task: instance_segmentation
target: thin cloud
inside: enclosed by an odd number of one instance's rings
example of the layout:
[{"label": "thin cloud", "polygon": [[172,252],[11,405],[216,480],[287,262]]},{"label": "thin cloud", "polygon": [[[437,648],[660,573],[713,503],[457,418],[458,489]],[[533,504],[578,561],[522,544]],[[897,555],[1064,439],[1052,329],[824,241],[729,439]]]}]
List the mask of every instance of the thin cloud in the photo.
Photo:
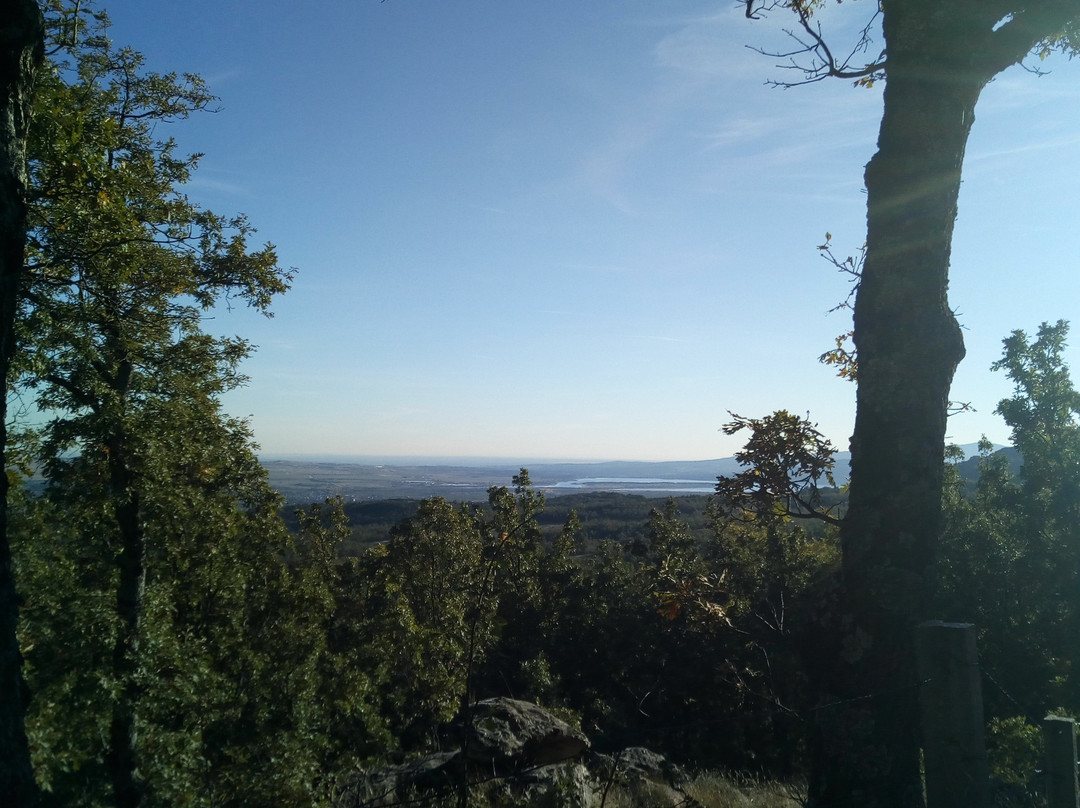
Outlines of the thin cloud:
[{"label": "thin cloud", "polygon": [[767,26],[750,27],[741,8],[733,6],[729,11],[695,18],[686,21],[675,31],[661,38],[653,50],[658,66],[706,81],[727,83],[740,82],[760,83],[769,68],[768,60],[747,45],[761,34],[775,33]]},{"label": "thin cloud", "polygon": [[635,338],[643,340],[676,343],[684,343],[688,341],[684,339],[668,336],[658,335],[639,335]]},{"label": "thin cloud", "polygon": [[579,270],[607,274],[631,274],[637,271],[630,266],[617,264],[600,264],[584,263],[558,262],[555,266],[566,269]]},{"label": "thin cloud", "polygon": [[185,189],[216,193],[223,196],[246,197],[252,196],[252,190],[245,185],[207,177],[204,173],[196,173],[185,185]]},{"label": "thin cloud", "polygon": [[1075,146],[1080,143],[1080,133],[1073,133],[1068,135],[1028,142],[1015,147],[993,150],[983,150],[966,156],[966,163],[971,164],[978,164],[992,161],[996,164],[1004,157],[1010,157],[1051,150],[1066,150],[1073,151]]}]

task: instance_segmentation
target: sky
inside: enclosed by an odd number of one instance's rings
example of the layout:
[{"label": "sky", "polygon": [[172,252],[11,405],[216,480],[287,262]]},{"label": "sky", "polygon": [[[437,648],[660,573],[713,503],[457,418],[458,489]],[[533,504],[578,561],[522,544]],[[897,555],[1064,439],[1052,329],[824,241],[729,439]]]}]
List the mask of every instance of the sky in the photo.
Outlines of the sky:
[{"label": "sky", "polygon": [[[816,360],[850,324],[849,313],[829,311],[848,296],[848,281],[817,254],[827,231],[839,257],[856,252],[866,236],[862,171],[874,151],[881,110],[881,85],[868,90],[837,80],[784,89],[767,84],[795,75],[756,50],[785,50],[784,15],[749,22],[735,1],[641,0],[325,0],[316,4],[277,0],[97,0],[112,18],[112,40],[145,53],[150,70],[198,73],[220,98],[219,110],[169,126],[182,151],[206,154],[186,193],[218,214],[245,213],[297,277],[269,320],[247,311],[218,312],[207,329],[249,337],[260,349],[244,366],[251,382],[224,398],[229,412],[249,419],[264,458],[340,455],[546,459],[697,460],[731,456],[743,441],[721,433],[730,412],[757,417],[781,408],[810,417],[840,450],[846,450],[854,419],[855,388]],[[953,250],[950,301],[964,328],[967,351],[951,395],[976,409],[949,419],[950,441],[1008,443],[1008,428],[992,411],[1011,385],[990,367],[1009,332],[1064,318],[1080,325],[1080,193],[1080,63],[1051,57],[1039,75],[1014,67],[983,92],[968,148]],[[832,43],[848,42],[870,8],[866,2],[829,5],[820,20]]]}]

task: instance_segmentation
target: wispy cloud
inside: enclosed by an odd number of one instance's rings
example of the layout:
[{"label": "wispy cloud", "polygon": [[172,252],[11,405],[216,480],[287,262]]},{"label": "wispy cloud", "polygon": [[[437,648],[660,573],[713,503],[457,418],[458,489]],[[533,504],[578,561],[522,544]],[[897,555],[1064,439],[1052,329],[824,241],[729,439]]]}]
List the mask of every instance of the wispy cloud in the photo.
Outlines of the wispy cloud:
[{"label": "wispy cloud", "polygon": [[[652,51],[652,63],[646,67],[650,78],[629,102],[616,112],[609,134],[585,156],[580,165],[580,181],[591,192],[628,216],[639,216],[640,204],[629,180],[635,162],[676,123],[688,108],[708,107],[716,102],[718,80],[728,81],[733,78],[732,71],[724,67],[733,63],[732,55],[722,40],[725,35],[727,14],[665,22],[669,32],[660,36]],[[655,20],[650,24],[660,26]]]},{"label": "wispy cloud", "polygon": [[554,265],[561,268],[605,274],[629,274],[637,271],[632,267],[620,264],[606,264],[586,263],[560,262]]},{"label": "wispy cloud", "polygon": [[767,64],[763,57],[746,44],[754,39],[756,32],[747,24],[743,12],[734,5],[727,12],[705,15],[683,21],[676,29],[659,40],[654,49],[654,56],[659,66],[705,81],[730,83],[743,81],[760,82]]},{"label": "wispy cloud", "polygon": [[658,335],[637,335],[636,339],[652,341],[675,343],[685,343],[687,340],[675,337]]},{"label": "wispy cloud", "polygon": [[633,191],[626,182],[626,175],[630,164],[652,139],[649,127],[636,127],[631,125],[626,127],[612,139],[586,157],[581,164],[582,181],[589,191],[625,215],[636,218],[641,212]]},{"label": "wispy cloud", "polygon": [[1076,104],[1080,99],[1080,88],[1074,81],[1077,70],[1077,64],[1062,61],[1060,56],[1047,63],[1038,63],[1036,67],[1046,70],[1046,75],[1034,76],[1019,66],[1014,67],[997,77],[983,92],[980,103],[980,107],[1003,111],[1028,108],[1042,104]]},{"label": "wispy cloud", "polygon": [[1068,150],[1073,151],[1080,142],[1080,133],[1071,133],[1066,135],[1031,141],[1009,148],[979,151],[967,154],[967,163],[976,164],[987,162],[998,162],[1004,157],[1024,155],[1030,153],[1057,150]]},{"label": "wispy cloud", "polygon": [[238,67],[219,71],[215,73],[203,76],[209,88],[216,94],[221,88],[229,85],[236,80],[244,77],[246,72],[243,68]]},{"label": "wispy cloud", "polygon": [[745,46],[757,30],[779,42],[784,35],[779,24],[749,25],[739,7],[721,13],[668,21],[653,45],[651,72],[634,99],[616,116],[608,134],[581,162],[579,180],[587,190],[628,216],[637,217],[650,210],[656,201],[644,197],[640,178],[656,174],[656,167],[676,154],[679,166],[688,167],[693,154],[720,153],[700,163],[705,170],[690,181],[709,194],[713,175],[802,170],[812,174],[831,157],[865,153],[864,162],[872,152],[880,110],[880,92],[854,89],[846,82],[824,83],[788,91],[763,89],[764,78],[776,71],[767,57]]},{"label": "wispy cloud", "polygon": [[252,195],[251,189],[244,184],[207,177],[204,172],[194,174],[192,178],[184,187],[190,191],[202,191],[215,193],[223,196],[248,197]]}]

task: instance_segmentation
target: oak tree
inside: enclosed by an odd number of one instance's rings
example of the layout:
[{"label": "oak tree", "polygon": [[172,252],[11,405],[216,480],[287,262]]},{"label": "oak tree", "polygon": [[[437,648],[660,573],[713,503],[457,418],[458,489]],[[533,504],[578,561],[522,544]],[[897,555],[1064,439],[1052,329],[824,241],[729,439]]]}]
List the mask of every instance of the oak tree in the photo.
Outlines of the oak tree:
[{"label": "oak tree", "polygon": [[879,15],[884,46],[879,57],[860,64],[853,60],[866,50],[873,19],[849,58],[835,57],[813,15],[825,0],[744,1],[748,17],[782,6],[795,15],[797,44],[790,56],[809,81],[838,76],[865,84],[884,79],[884,106],[877,151],[866,168],[867,214],[866,254],[854,307],[854,341],[858,355],[858,401],[852,441],[850,503],[842,530],[845,631],[848,638],[826,692],[833,701],[876,695],[830,713],[836,716],[819,734],[810,796],[813,803],[908,807],[922,805],[918,729],[914,722],[913,627],[925,614],[940,531],[944,440],[949,386],[965,347],[947,300],[948,270],[964,153],[980,92],[996,75],[1030,55],[1071,49],[1080,42],[1080,11],[1073,0],[883,0],[865,10],[869,18]]}]

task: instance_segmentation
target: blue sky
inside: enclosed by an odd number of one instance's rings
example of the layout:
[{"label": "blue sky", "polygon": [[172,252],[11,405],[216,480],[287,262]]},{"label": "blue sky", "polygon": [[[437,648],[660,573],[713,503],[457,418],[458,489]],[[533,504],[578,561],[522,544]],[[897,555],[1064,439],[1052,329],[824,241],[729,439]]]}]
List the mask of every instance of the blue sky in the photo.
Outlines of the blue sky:
[{"label": "blue sky", "polygon": [[[729,410],[754,417],[782,408],[809,415],[844,450],[853,424],[854,388],[815,360],[851,322],[843,312],[827,314],[847,293],[847,284],[815,251],[827,230],[843,256],[858,249],[866,232],[862,171],[873,152],[881,106],[880,87],[865,91],[840,80],[785,90],[764,83],[788,75],[746,46],[783,47],[784,16],[750,23],[735,3],[627,0],[512,2],[505,0],[327,0],[318,4],[262,0],[116,0],[100,3],[113,19],[113,40],[144,52],[152,70],[200,73],[221,98],[221,110],[170,127],[182,149],[207,154],[187,191],[194,200],[219,213],[245,212],[298,276],[269,322],[247,312],[221,313],[208,327],[252,338],[260,350],[245,366],[252,382],[225,399],[231,413],[249,417],[263,454],[479,456],[515,459],[703,459],[732,455],[741,442],[719,432]],[[954,245],[951,300],[964,326],[968,351],[952,393],[978,410],[950,420],[951,439],[961,443],[1009,437],[993,408],[1010,386],[989,368],[1009,331],[1064,317],[1080,327],[1080,196],[1080,64],[1053,58],[1040,78],[1017,68],[1000,76],[984,93],[969,146]],[[864,19],[867,2],[828,7],[822,22],[840,40]]]}]

